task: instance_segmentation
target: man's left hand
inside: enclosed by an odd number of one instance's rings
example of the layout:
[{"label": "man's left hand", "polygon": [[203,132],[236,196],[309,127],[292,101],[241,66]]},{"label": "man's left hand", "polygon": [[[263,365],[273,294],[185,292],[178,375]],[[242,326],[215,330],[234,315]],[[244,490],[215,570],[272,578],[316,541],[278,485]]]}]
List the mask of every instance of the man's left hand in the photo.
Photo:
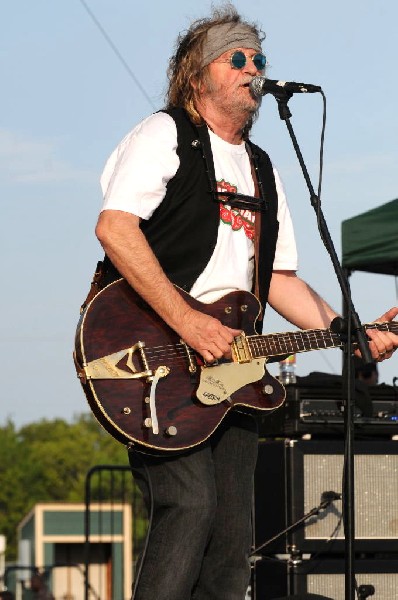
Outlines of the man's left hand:
[{"label": "man's left hand", "polygon": [[[398,347],[398,336],[391,332],[372,329],[367,329],[366,333],[370,340],[369,346],[372,356],[375,361],[380,362],[391,357],[394,352]],[[377,323],[382,323],[388,321],[392,321],[398,314],[398,307],[393,307],[376,320],[374,321]]]}]

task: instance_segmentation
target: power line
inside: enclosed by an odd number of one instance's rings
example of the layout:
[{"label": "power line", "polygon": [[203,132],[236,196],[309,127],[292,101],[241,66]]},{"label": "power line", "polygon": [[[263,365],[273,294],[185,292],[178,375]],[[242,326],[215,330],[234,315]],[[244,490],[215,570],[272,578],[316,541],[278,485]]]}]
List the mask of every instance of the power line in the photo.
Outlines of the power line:
[{"label": "power line", "polygon": [[153,109],[153,110],[157,110],[153,103],[151,99],[133,72],[120,52],[97,18],[92,11],[88,6],[84,0],[79,0],[105,39],[124,67],[144,96]]}]

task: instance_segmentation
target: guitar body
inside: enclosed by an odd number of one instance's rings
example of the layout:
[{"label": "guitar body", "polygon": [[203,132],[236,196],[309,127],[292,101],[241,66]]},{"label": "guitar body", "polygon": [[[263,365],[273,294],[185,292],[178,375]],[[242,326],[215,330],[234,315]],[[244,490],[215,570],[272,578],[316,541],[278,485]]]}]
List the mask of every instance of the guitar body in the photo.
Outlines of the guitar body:
[{"label": "guitar body", "polygon": [[[224,399],[210,392],[223,386],[223,377],[239,380],[242,372],[243,381],[250,380],[250,365],[230,362],[217,367],[200,365],[200,358],[184,345],[177,335],[124,280],[120,279],[104,288],[90,303],[81,317],[77,328],[75,346],[75,358],[78,374],[91,409],[100,424],[114,437],[123,443],[138,444],[137,448],[151,452],[185,450],[200,444],[212,434],[229,411],[235,407],[257,410],[272,410],[283,404],[285,393],[283,386],[265,371],[265,359],[253,360],[252,382],[244,384]],[[255,335],[254,325],[259,313],[259,303],[252,294],[240,291],[232,292],[213,304],[202,304],[180,290],[186,301],[193,307],[218,319],[227,326],[242,330],[248,335]],[[87,376],[86,366],[92,364],[94,374],[98,360],[136,346],[141,341],[143,347],[130,354],[130,365],[125,351],[117,356],[117,366],[105,368],[116,373],[115,377]],[[207,405],[196,396],[201,378],[206,380],[204,398],[217,399]],[[155,403],[158,426],[158,434],[154,429],[149,400],[151,392]],[[153,373],[162,373],[154,385]],[[123,378],[124,372],[135,378]],[[207,388],[208,380],[214,388]],[[149,372],[152,376],[140,376]]]}]

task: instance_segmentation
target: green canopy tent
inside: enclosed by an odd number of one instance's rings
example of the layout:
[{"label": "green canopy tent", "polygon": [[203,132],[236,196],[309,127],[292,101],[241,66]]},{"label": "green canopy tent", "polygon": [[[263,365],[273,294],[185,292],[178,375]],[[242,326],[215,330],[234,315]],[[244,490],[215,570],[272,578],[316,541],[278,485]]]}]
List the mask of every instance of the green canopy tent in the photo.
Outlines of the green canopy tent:
[{"label": "green canopy tent", "polygon": [[348,272],[355,271],[361,271],[398,276],[398,198],[392,201],[342,222],[342,265]]},{"label": "green canopy tent", "polygon": [[[348,276],[354,271],[360,271],[395,276],[396,297],[398,301],[398,198],[371,210],[370,210],[342,222],[342,266]],[[343,300],[343,314],[347,315],[347,307]]]}]

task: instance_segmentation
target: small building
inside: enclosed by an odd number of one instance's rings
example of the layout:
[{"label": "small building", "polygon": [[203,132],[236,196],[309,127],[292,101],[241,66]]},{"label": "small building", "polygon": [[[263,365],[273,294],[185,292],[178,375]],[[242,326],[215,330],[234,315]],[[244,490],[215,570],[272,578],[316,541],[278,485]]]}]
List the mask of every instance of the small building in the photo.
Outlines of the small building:
[{"label": "small building", "polygon": [[[21,551],[18,562],[19,570],[17,577],[27,594],[22,593],[23,600],[29,598],[29,580],[33,570],[38,569],[48,575],[49,586],[56,600],[84,600],[86,585],[89,599],[114,600],[129,599],[131,595],[132,577],[132,506],[128,503],[90,503],[90,510],[86,516],[85,504],[55,503],[44,503],[35,505],[18,526],[18,538]],[[85,564],[88,564],[88,578],[85,577]],[[86,545],[86,530],[90,534]]]}]

